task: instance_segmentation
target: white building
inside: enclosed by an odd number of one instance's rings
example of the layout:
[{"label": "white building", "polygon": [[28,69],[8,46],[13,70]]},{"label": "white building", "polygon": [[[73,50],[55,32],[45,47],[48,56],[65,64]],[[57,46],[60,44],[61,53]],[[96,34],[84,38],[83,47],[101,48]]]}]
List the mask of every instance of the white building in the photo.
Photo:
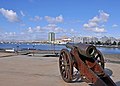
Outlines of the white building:
[{"label": "white building", "polygon": [[109,39],[109,38],[105,36],[101,38],[100,37],[100,41],[104,43],[108,41]]},{"label": "white building", "polygon": [[94,37],[75,37],[74,40],[74,42],[79,43],[79,42],[81,43],[85,43],[88,42],[86,43],[93,42],[97,42],[98,40],[98,38]]}]

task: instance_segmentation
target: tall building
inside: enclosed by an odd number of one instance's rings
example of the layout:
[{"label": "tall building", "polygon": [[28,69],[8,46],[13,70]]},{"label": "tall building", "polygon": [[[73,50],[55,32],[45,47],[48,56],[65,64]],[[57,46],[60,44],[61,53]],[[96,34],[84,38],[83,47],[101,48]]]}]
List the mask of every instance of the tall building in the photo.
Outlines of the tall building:
[{"label": "tall building", "polygon": [[48,41],[50,42],[54,42],[55,40],[55,33],[53,32],[49,32],[48,35]]}]

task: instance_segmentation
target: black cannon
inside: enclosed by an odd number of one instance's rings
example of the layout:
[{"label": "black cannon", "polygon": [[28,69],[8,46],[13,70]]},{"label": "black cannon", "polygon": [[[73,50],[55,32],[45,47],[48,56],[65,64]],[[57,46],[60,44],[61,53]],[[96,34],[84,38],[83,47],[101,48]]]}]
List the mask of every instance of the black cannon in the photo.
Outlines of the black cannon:
[{"label": "black cannon", "polygon": [[78,75],[80,79],[85,79],[95,86],[116,86],[116,85],[110,77],[105,73],[104,68],[104,62],[105,64],[104,59],[102,53],[98,50],[97,50],[95,46],[91,45],[84,44],[80,43],[75,44],[73,43],[68,43],[67,42],[66,47],[70,49],[62,49],[60,53],[59,61],[59,65],[60,71],[62,78],[64,81],[69,83],[70,82],[74,82],[78,80]]}]

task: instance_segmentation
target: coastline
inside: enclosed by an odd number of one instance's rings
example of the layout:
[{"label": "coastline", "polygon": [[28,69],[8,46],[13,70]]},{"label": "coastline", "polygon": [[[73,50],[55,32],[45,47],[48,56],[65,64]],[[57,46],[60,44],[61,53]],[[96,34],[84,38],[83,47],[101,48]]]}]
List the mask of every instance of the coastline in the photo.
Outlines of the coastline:
[{"label": "coastline", "polygon": [[[60,52],[60,50],[54,50],[56,51],[52,50],[26,50],[28,51],[24,51],[18,52],[18,56],[19,55],[27,55],[27,53],[30,54],[28,53],[33,54],[35,55],[36,54],[49,54],[47,55],[52,54],[59,54]],[[106,54],[102,53],[105,60],[106,59],[117,60],[117,61],[120,60],[120,54]],[[5,57],[10,56],[17,55],[17,53],[16,52],[12,53],[14,52],[0,52],[0,57]],[[23,53],[24,53],[25,54],[23,54]]]},{"label": "coastline", "polygon": [[0,58],[6,57],[10,57],[16,55],[15,53],[4,52],[0,52]]},{"label": "coastline", "polygon": [[94,46],[101,48],[99,47],[108,48],[120,48],[120,46],[116,45],[96,45]]}]

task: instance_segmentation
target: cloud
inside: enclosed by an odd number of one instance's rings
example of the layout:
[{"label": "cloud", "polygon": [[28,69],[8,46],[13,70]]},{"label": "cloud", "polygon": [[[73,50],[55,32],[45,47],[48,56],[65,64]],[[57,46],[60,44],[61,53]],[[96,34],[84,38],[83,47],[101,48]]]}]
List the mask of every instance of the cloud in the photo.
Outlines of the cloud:
[{"label": "cloud", "polygon": [[56,27],[54,31],[56,33],[64,33],[66,31],[64,29],[60,27]]},{"label": "cloud", "polygon": [[95,27],[95,29],[94,27],[92,31],[99,33],[106,32],[106,30],[104,28],[100,27]]},{"label": "cloud", "polygon": [[42,27],[38,26],[37,26],[33,28],[32,27],[28,27],[27,29],[28,30],[24,32],[30,33],[43,32],[44,30]]},{"label": "cloud", "polygon": [[2,9],[1,7],[0,12],[9,22],[19,22],[20,21],[18,17],[17,13],[12,10],[7,10],[3,8]]},{"label": "cloud", "polygon": [[28,33],[33,33],[33,31],[32,27],[29,27],[27,30]]},{"label": "cloud", "polygon": [[108,18],[109,18],[109,14],[106,13],[102,11],[99,11],[100,15],[99,16],[100,21],[103,22],[107,22]]},{"label": "cloud", "polygon": [[39,33],[44,32],[44,29],[42,27],[38,26],[37,25],[34,29],[34,32],[41,32]]},{"label": "cloud", "polygon": [[99,25],[95,22],[90,22],[87,24],[82,25],[86,28],[97,27]]},{"label": "cloud", "polygon": [[21,12],[20,10],[20,14],[24,17],[25,15],[22,10]]},{"label": "cloud", "polygon": [[16,32],[6,32],[4,33],[8,36],[15,36],[16,34]]},{"label": "cloud", "polygon": [[117,24],[113,24],[112,27],[115,28],[119,26]]},{"label": "cloud", "polygon": [[47,26],[43,27],[45,31],[46,30],[48,32],[52,32],[50,31],[57,33],[62,33],[66,31],[64,29],[60,27],[55,24],[48,24]]},{"label": "cloud", "polygon": [[35,18],[30,18],[31,21],[36,21],[34,22],[42,20],[42,17],[38,16],[33,17]]},{"label": "cloud", "polygon": [[54,18],[55,17],[45,16],[46,21],[49,23],[62,23],[64,20],[62,15],[61,15],[59,16],[58,16]]},{"label": "cloud", "polygon": [[55,24],[48,24],[47,26],[43,27],[45,31],[50,32],[52,31],[53,32],[61,34],[61,33],[64,34],[62,33],[67,34],[76,34],[78,32],[73,29],[70,29],[68,30],[64,28],[60,27]]},{"label": "cloud", "polygon": [[45,40],[48,36],[48,34],[47,34],[49,30],[48,30],[43,27],[39,26],[34,26],[36,27],[28,27],[25,31],[20,34],[20,35],[25,36],[24,40],[26,37],[26,40]]},{"label": "cloud", "polygon": [[0,39],[3,40],[17,40],[17,36],[16,32],[3,32],[1,35],[0,33],[1,37]]},{"label": "cloud", "polygon": [[105,32],[106,32],[106,31],[103,24],[108,21],[109,16],[110,15],[102,11],[99,11],[99,15],[96,16],[89,20],[87,24],[86,22],[83,26],[86,30],[89,30],[95,32],[99,32],[97,33],[101,32],[99,33]]},{"label": "cloud", "polygon": [[43,28],[47,29],[46,30],[54,31],[55,29],[56,27],[57,29],[57,25],[55,24],[49,24]]},{"label": "cloud", "polygon": [[22,32],[17,33],[15,32],[10,32],[0,33],[1,38],[0,39],[7,40],[12,40],[10,41],[15,40],[46,40],[48,37],[48,32],[52,32],[51,31],[56,33],[58,35],[56,36],[61,36],[63,34],[69,35],[70,34],[74,34],[77,32],[73,29],[69,29],[69,32],[67,29],[60,27],[55,24],[49,24],[43,27],[39,26],[40,25],[33,27],[31,27],[31,26],[27,28]]},{"label": "cloud", "polygon": [[69,30],[70,35],[71,34],[75,34],[73,35],[77,34],[77,30],[76,32],[73,28]]}]

